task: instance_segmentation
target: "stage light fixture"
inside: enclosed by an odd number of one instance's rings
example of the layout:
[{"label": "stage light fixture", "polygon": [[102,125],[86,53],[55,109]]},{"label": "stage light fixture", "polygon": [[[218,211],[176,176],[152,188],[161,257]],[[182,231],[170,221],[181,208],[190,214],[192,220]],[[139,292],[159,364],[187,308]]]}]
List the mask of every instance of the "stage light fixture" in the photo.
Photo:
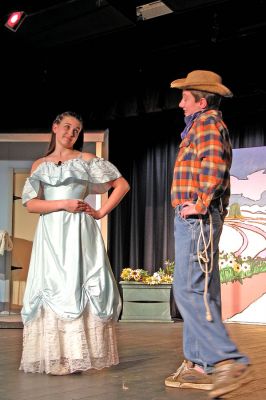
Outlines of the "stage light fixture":
[{"label": "stage light fixture", "polygon": [[5,27],[14,32],[16,32],[19,27],[22,23],[23,21],[26,17],[26,13],[23,11],[14,11],[9,15],[6,24],[5,22]]},{"label": "stage light fixture", "polygon": [[150,3],[141,5],[136,7],[136,10],[137,20],[141,20],[143,21],[149,19],[150,19],[161,16],[167,14],[174,12],[171,8],[166,5],[163,1],[158,0]]}]

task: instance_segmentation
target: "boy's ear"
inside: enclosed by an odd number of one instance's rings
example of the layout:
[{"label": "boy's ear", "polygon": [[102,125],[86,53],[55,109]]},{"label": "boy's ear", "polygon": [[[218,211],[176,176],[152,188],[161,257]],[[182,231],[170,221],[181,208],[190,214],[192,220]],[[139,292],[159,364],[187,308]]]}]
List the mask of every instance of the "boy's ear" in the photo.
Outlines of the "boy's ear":
[{"label": "boy's ear", "polygon": [[206,98],[201,98],[199,102],[200,106],[202,110],[207,108],[208,104]]}]

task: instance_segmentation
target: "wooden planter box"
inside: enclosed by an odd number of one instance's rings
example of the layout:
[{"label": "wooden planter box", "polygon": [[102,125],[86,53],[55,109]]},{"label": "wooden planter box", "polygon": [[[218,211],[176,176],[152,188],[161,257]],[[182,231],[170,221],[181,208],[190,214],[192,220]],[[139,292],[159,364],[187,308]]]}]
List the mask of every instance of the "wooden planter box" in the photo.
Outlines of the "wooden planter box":
[{"label": "wooden planter box", "polygon": [[138,282],[130,281],[121,281],[120,284],[122,289],[123,307],[121,319],[122,322],[173,322],[171,317],[170,302],[171,284],[150,285]]}]

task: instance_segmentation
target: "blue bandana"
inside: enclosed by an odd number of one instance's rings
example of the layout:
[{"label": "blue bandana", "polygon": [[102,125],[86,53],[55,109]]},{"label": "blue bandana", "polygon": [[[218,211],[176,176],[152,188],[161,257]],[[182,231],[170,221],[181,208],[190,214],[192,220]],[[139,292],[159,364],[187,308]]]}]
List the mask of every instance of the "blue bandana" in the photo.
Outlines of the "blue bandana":
[{"label": "blue bandana", "polygon": [[186,125],[184,129],[181,134],[182,141],[185,137],[186,137],[194,121],[202,112],[203,111],[199,111],[195,113],[185,117],[184,120]]}]

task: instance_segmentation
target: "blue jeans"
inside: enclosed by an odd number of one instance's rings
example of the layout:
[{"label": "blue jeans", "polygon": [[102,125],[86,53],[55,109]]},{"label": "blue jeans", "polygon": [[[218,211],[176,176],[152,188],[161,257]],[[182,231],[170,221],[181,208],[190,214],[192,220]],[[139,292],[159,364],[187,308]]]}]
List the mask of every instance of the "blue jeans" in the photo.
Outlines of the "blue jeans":
[{"label": "blue jeans", "polygon": [[[206,320],[206,309],[204,301],[204,293],[205,273],[201,269],[197,254],[198,247],[198,240],[201,230],[199,217],[195,215],[185,219],[180,216],[180,211],[183,206],[177,206],[175,213],[175,266],[173,288],[174,297],[178,308],[183,319],[183,350],[185,358],[203,367],[206,372],[210,372],[215,364],[223,360],[232,359],[245,364],[249,364],[249,359],[244,355],[239,352],[236,346],[229,337],[221,318],[221,297],[219,267],[219,242],[223,225],[223,221],[217,207],[210,207],[210,213],[212,218],[213,234],[213,270],[208,277],[208,287],[207,300],[213,321]],[[210,218],[208,214],[201,217],[203,232],[208,241],[210,234]],[[200,251],[204,248],[202,239],[200,242]],[[209,259],[212,253],[208,251]]]}]

